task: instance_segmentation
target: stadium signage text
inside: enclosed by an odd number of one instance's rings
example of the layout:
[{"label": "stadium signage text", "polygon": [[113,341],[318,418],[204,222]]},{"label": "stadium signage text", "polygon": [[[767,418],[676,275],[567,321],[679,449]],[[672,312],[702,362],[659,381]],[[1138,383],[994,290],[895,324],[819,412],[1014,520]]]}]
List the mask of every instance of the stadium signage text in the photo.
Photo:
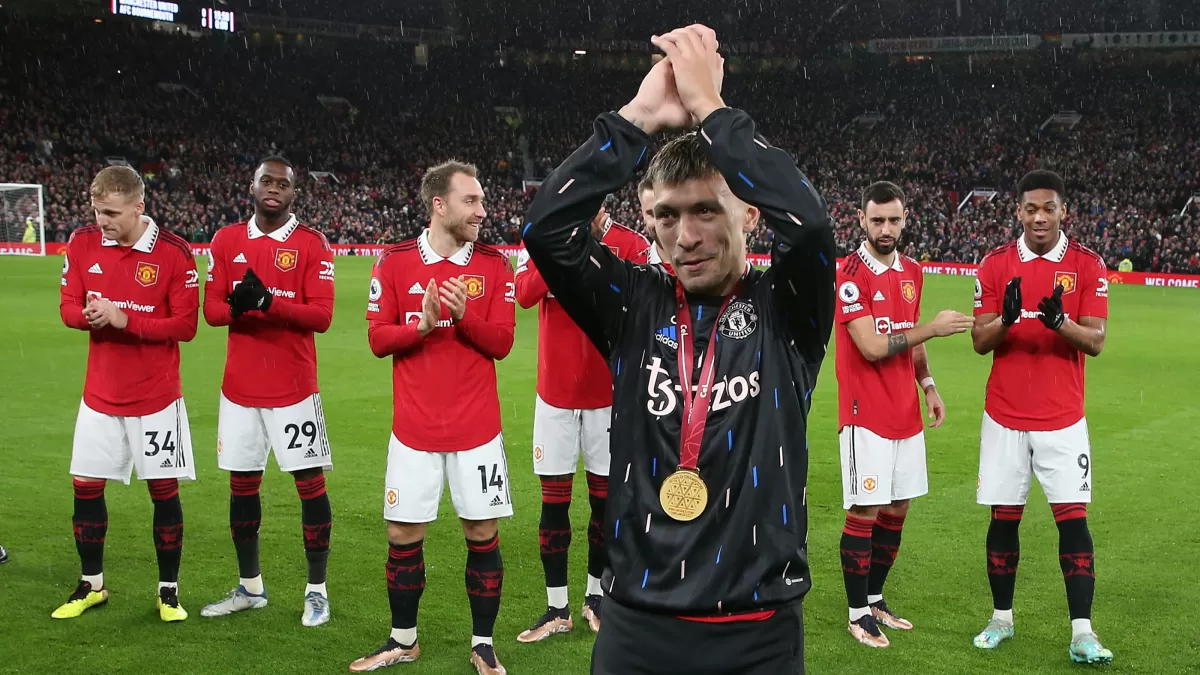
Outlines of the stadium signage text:
[{"label": "stadium signage text", "polygon": [[875,53],[905,53],[960,52],[1034,50],[1042,41],[1042,37],[1035,35],[1011,35],[1009,36],[975,36],[918,38],[874,39],[867,42],[868,51]]},{"label": "stadium signage text", "polygon": [[119,15],[130,16],[167,22],[175,22],[176,16],[180,11],[179,5],[172,2],[164,2],[156,0],[112,0],[112,12]]},{"label": "stadium signage text", "polygon": [[[1128,284],[1164,287],[1200,289],[1200,275],[1108,271],[1109,284]],[[923,273],[933,275],[976,276],[978,265],[965,263],[921,262]],[[375,245],[330,245],[336,256],[378,257],[387,246]],[[0,246],[0,255],[38,255],[40,244],[8,243]],[[65,255],[66,243],[51,242],[46,244],[46,255]],[[765,267],[770,266],[770,255],[749,255],[749,260],[754,266]],[[201,244],[192,246],[194,256],[203,257],[209,256],[209,246]],[[512,257],[518,256],[520,246],[502,245],[495,247]],[[839,259],[837,263],[839,267],[845,259]]]}]

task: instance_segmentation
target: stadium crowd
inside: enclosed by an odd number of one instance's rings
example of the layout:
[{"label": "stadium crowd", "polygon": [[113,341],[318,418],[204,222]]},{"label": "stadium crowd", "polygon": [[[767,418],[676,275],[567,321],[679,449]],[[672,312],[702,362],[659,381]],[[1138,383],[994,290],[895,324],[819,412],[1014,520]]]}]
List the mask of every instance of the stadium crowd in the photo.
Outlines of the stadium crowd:
[{"label": "stadium crowd", "polygon": [[[530,194],[522,180],[544,175],[585,138],[595,113],[616,107],[635,91],[642,69],[604,69],[586,59],[532,67],[513,55],[502,65],[490,49],[467,46],[434,50],[428,67],[414,64],[411,46],[238,35],[199,38],[152,33],[120,23],[32,23],[0,16],[0,181],[45,185],[47,240],[61,241],[91,218],[86,186],[97,170],[118,157],[143,170],[150,190],[148,211],[162,224],[193,241],[206,241],[217,228],[251,213],[247,187],[252,166],[262,155],[283,153],[299,167],[300,215],[338,243],[390,242],[413,236],[425,225],[416,190],[423,167],[453,156],[478,164],[488,193],[489,214],[483,237],[489,243],[516,242]],[[1038,53],[1022,57],[890,64],[864,57],[843,60],[820,68],[729,72],[726,99],[752,112],[771,142],[790,151],[832,205],[842,252],[858,245],[856,210],[861,188],[878,178],[899,182],[909,194],[911,216],[903,244],[906,254],[925,260],[973,262],[1015,232],[1013,181],[1039,165],[1059,171],[1070,183],[1070,234],[1101,253],[1111,267],[1128,258],[1138,270],[1200,273],[1200,209],[1184,206],[1200,189],[1200,92],[1193,87],[1200,70],[1194,62],[1153,60],[1148,55]],[[630,188],[619,195],[614,215],[621,223],[640,225],[635,194]],[[1078,125],[1043,124],[1058,110],[1079,111]],[[754,251],[769,251],[770,234],[764,227],[752,236]],[[999,190],[992,201],[967,199],[974,187]]]}]

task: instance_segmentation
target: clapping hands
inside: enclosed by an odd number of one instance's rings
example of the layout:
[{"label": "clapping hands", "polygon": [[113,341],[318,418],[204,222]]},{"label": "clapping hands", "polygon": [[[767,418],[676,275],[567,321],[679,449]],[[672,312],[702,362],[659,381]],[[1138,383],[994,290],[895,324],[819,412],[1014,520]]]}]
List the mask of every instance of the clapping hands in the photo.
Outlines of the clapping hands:
[{"label": "clapping hands", "polygon": [[665,53],[666,57],[655,64],[644,79],[635,98],[620,111],[621,115],[647,133],[653,134],[664,130],[683,129],[698,125],[714,111],[725,106],[720,94],[723,83],[723,59],[717,51],[718,46],[715,31],[699,23],[658,36],[653,36],[650,41]]}]

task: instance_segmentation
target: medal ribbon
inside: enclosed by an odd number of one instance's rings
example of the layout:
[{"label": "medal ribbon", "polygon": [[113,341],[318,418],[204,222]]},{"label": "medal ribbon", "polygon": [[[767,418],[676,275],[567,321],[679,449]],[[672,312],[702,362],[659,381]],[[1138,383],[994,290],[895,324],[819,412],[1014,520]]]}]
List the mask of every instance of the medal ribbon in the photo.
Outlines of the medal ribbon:
[{"label": "medal ribbon", "polygon": [[679,328],[679,345],[677,353],[678,372],[683,396],[681,431],[680,469],[696,471],[701,446],[711,402],[711,387],[714,373],[717,333],[722,315],[735,295],[741,291],[742,286],[740,282],[724,301],[713,324],[713,328],[706,350],[700,373],[700,379],[695,398],[692,392],[693,355],[692,322],[689,305],[682,284],[676,280],[677,309],[676,322]]}]

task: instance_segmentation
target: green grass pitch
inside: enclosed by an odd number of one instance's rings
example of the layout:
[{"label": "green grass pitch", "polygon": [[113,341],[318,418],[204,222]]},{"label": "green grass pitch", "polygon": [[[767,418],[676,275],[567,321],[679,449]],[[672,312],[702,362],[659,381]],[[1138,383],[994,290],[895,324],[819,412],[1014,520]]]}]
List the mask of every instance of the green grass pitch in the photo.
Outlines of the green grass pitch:
[{"label": "green grass pitch", "polygon": [[[370,259],[340,258],[335,323],[318,341],[321,386],[336,468],[327,477],[335,518],[329,581],[333,619],[316,630],[300,626],[304,572],[299,503],[292,480],[271,464],[263,484],[262,566],[272,602],[267,609],[221,619],[202,619],[198,611],[236,584],[236,562],[227,524],[228,480],[216,467],[215,436],[226,332],[201,325],[197,339],[183,348],[183,375],[199,480],[182,486],[186,533],[180,591],[191,618],[182,624],[162,624],[154,611],[156,572],[150,529],[151,505],[145,486],[109,484],[106,575],[111,601],[73,621],[53,621],[48,616],[76,585],[78,564],[71,533],[70,448],[86,358],[86,337],[61,325],[57,309],[59,258],[0,258],[0,539],[12,558],[0,571],[0,673],[196,672],[344,672],[350,661],[378,647],[388,636],[389,618],[383,571],[387,548],[380,506],[391,412],[389,364],[370,355],[364,317]],[[991,615],[983,547],[988,511],[974,504],[982,398],[990,360],[976,355],[965,335],[929,343],[932,368],[950,413],[945,427],[927,432],[931,494],[915,502],[888,589],[889,602],[917,625],[911,634],[891,630],[892,648],[875,652],[848,637],[837,543],[842,522],[836,437],[836,398],[832,344],[814,398],[810,428],[810,549],[815,585],[806,602],[808,673],[884,672],[905,675],[1077,672],[1067,657],[1069,626],[1053,521],[1041,491],[1035,486],[1022,530],[1022,556],[1016,599],[1017,636],[992,653],[975,650],[970,641]],[[1096,629],[1117,657],[1109,672],[1168,674],[1198,672],[1200,644],[1189,618],[1200,602],[1200,587],[1191,573],[1200,549],[1200,530],[1192,519],[1200,477],[1195,461],[1200,373],[1200,294],[1190,290],[1113,286],[1107,350],[1087,366],[1088,406],[1095,474],[1090,522],[1097,553]],[[576,630],[541,644],[519,646],[514,637],[544,611],[545,599],[536,532],[540,499],[530,448],[536,365],[536,311],[518,311],[517,342],[498,368],[516,516],[500,526],[507,581],[495,638],[498,653],[512,674],[587,674],[593,637],[580,618],[586,551],[586,486],[581,475],[575,485],[571,602]],[[421,661],[394,672],[459,675],[473,672],[468,662],[470,619],[464,588],[465,545],[447,493],[426,542],[428,581],[420,613]],[[949,307],[971,312],[971,278],[928,277],[924,315]]]}]

